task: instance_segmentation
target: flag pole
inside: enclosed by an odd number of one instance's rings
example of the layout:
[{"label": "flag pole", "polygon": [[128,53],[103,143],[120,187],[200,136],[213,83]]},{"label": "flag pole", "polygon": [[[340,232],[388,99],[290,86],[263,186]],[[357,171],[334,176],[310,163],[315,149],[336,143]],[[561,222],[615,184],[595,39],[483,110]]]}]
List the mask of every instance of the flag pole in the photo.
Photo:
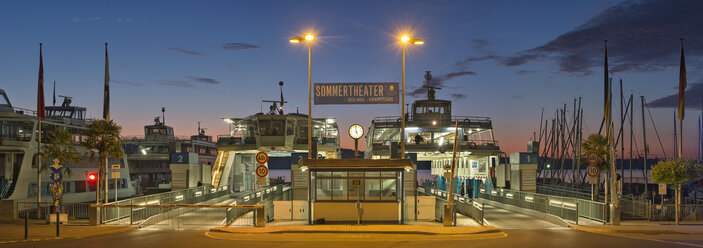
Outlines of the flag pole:
[{"label": "flag pole", "polygon": [[43,44],[40,42],[40,63],[38,77],[38,83],[37,106],[38,128],[38,140],[37,138],[38,143],[37,150],[37,210],[38,218],[40,218],[41,209],[39,205],[41,202],[41,195],[42,191],[41,182],[41,164],[42,156],[41,152],[42,140],[42,120],[44,117],[45,113],[43,87],[43,63],[42,48]]},{"label": "flag pole", "polygon": [[[104,109],[103,116],[105,120],[110,121],[110,101],[109,86],[110,78],[109,74],[108,51],[108,44],[106,41],[105,46],[105,68],[104,91]],[[105,166],[104,173],[104,202],[107,203],[109,202],[108,195],[108,177],[109,159],[106,153],[104,164],[105,162],[104,168]],[[117,188],[114,189],[117,191]]]}]

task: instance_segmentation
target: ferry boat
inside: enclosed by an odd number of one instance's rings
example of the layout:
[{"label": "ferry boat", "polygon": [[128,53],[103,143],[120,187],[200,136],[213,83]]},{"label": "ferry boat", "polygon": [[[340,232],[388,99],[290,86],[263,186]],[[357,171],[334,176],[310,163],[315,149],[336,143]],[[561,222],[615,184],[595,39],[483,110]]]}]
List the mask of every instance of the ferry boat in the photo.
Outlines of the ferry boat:
[{"label": "ferry boat", "polygon": [[[230,132],[226,135],[220,135],[217,142],[218,154],[212,173],[212,186],[228,186],[232,192],[241,192],[254,189],[259,185],[254,170],[258,166],[254,157],[259,151],[264,151],[271,157],[291,157],[291,171],[294,199],[303,198],[307,199],[306,190],[307,172],[303,171],[296,166],[300,158],[308,158],[308,114],[290,113],[284,114],[283,105],[287,102],[283,101],[282,87],[283,83],[281,81],[281,101],[263,100],[271,104],[269,113],[259,113],[243,118],[223,118],[230,126]],[[335,118],[312,118],[313,154],[320,158],[340,158],[339,133]]]},{"label": "ferry boat", "polygon": [[[217,154],[217,148],[211,136],[206,135],[204,130],[198,125],[198,134],[185,138],[176,138],[172,127],[167,125],[160,117],[155,117],[153,125],[144,125],[144,137],[122,137],[121,142],[126,155],[126,159],[131,165],[129,173],[138,186],[138,193],[149,194],[155,192],[192,187],[201,185],[209,180],[208,174]],[[173,168],[180,165],[185,165],[185,168]],[[161,108],[163,114],[166,108]]]},{"label": "ferry boat", "polygon": [[[455,125],[458,121],[458,135],[456,172],[455,176],[461,180],[456,185],[457,189],[464,188],[463,192],[468,192],[468,187],[471,179],[477,182],[490,183],[490,168],[496,166],[499,162],[499,157],[502,153],[494,136],[491,119],[487,117],[469,116],[452,116],[452,101],[436,99],[434,90],[439,88],[430,86],[429,82],[432,77],[428,70],[424,78],[428,81],[427,90],[427,99],[414,101],[410,111],[406,114],[405,143],[405,157],[418,161],[430,161],[431,174],[438,177],[437,188],[446,188],[446,179],[451,162],[452,151],[454,142]],[[396,116],[375,117],[370,127],[366,147],[365,157],[374,159],[391,158],[399,158],[401,136],[401,116]]]},{"label": "ferry boat", "polygon": [[[41,182],[41,190],[37,189],[37,175],[38,119],[36,111],[14,107],[9,100],[4,90],[0,89],[0,199],[18,202],[36,202],[38,193],[40,193],[42,202],[51,202],[49,170],[42,171],[40,176]],[[48,130],[60,127],[66,128],[73,136],[74,143],[79,153],[85,153],[86,149],[79,145],[83,138],[82,134],[86,129],[86,107],[72,106],[70,97],[65,97],[61,106],[46,106],[46,119],[41,122],[43,135],[42,140],[46,141],[46,134]],[[91,183],[86,176],[92,173],[98,173],[97,162],[91,161],[86,157],[81,164],[72,164],[62,163],[63,166],[70,167],[73,175],[64,175],[63,180],[64,188],[63,203],[95,202],[96,198],[96,183]],[[120,161],[110,161],[110,164],[121,164],[121,176],[117,182],[117,197],[124,198],[135,195],[135,189],[128,175],[129,164],[124,159]],[[109,178],[109,196],[111,200],[115,195],[115,179]]]}]

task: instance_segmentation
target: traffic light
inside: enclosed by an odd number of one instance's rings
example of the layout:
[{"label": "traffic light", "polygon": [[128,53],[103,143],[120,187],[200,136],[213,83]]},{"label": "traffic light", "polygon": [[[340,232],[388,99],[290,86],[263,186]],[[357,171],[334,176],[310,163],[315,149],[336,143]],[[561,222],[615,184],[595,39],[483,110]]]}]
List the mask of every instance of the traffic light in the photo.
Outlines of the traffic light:
[{"label": "traffic light", "polygon": [[97,178],[97,174],[95,173],[89,173],[87,176],[88,181],[92,183],[96,182]]}]

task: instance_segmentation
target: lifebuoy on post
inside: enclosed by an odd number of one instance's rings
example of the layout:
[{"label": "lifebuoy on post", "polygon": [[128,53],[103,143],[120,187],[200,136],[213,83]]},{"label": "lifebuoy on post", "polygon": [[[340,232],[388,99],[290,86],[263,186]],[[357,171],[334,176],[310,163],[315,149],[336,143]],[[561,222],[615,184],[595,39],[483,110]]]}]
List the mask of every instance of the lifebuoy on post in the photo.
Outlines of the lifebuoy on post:
[{"label": "lifebuoy on post", "polygon": [[463,122],[468,123],[471,121],[467,118],[463,120]]},{"label": "lifebuoy on post", "polygon": [[468,145],[469,149],[475,149],[477,148],[477,144],[474,142],[469,142]]}]

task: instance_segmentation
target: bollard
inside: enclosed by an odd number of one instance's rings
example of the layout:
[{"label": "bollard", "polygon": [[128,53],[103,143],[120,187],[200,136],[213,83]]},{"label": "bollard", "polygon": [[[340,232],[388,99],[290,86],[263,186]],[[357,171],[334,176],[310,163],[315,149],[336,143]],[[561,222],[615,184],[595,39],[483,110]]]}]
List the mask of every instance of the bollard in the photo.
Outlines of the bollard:
[{"label": "bollard", "polygon": [[259,208],[256,208],[254,211],[254,223],[255,227],[264,227],[265,225],[265,208],[263,207]]},{"label": "bollard", "polygon": [[25,212],[25,234],[24,238],[25,240],[28,239],[28,212]]}]

